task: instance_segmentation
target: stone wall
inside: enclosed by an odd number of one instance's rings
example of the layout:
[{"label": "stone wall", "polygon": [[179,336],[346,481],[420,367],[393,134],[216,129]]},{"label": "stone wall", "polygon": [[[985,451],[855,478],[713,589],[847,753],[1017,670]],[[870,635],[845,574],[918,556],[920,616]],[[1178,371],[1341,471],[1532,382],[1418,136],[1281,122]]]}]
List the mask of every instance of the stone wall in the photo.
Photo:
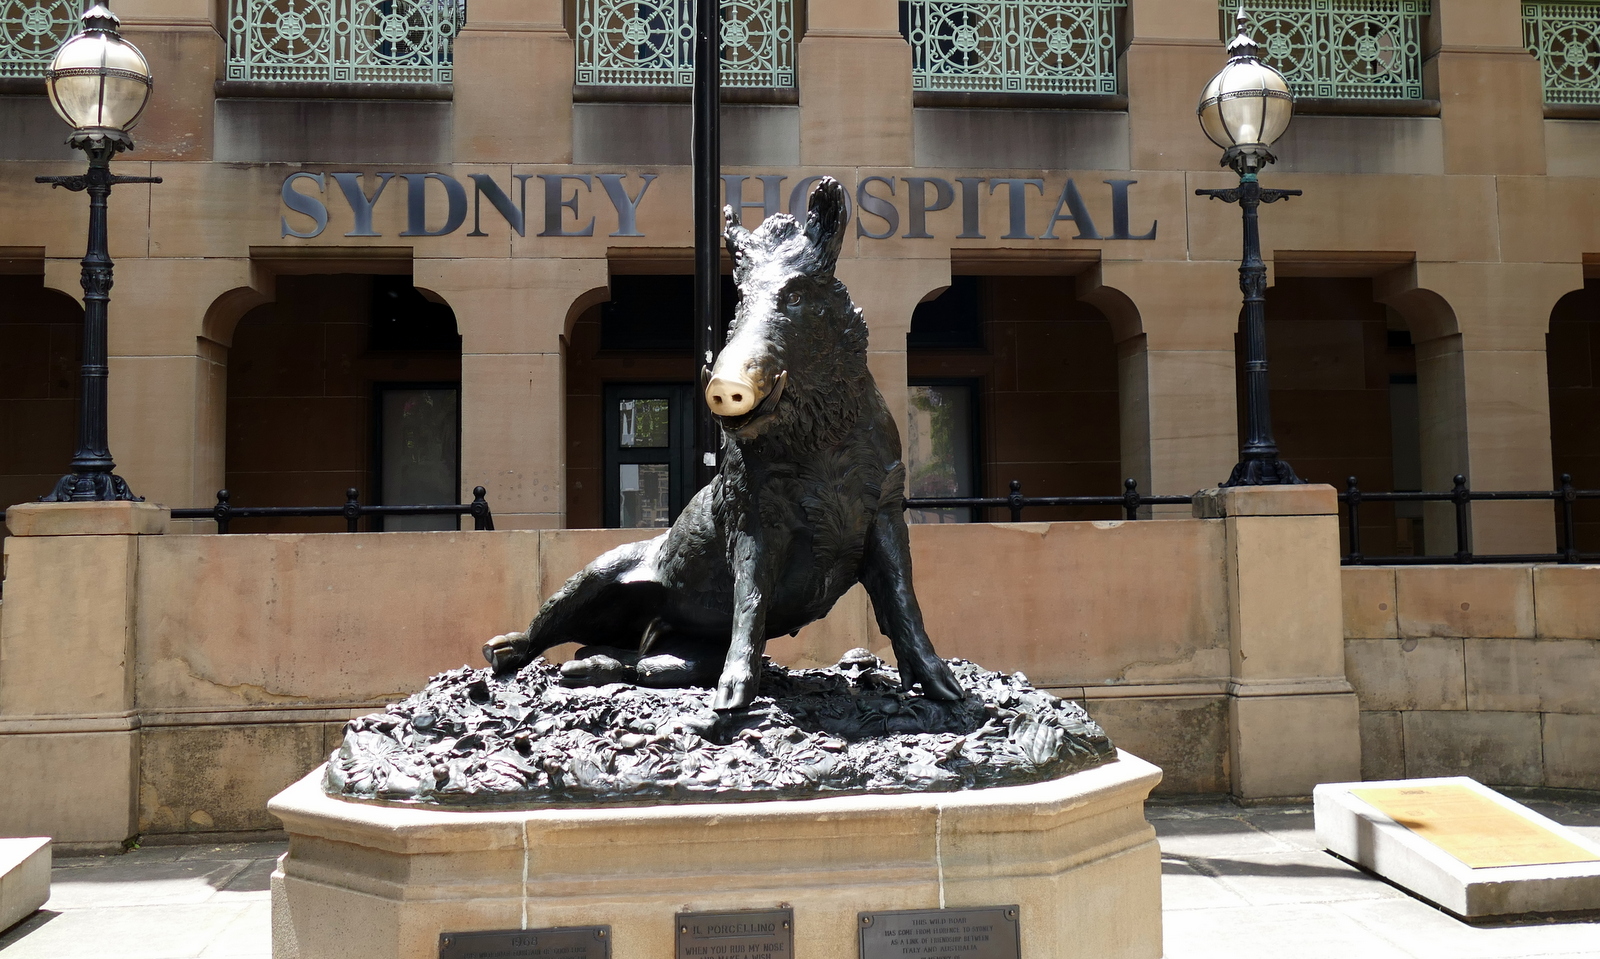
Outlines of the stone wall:
[{"label": "stone wall", "polygon": [[[478,647],[491,635],[524,627],[544,597],[600,552],[646,534],[635,529],[354,534],[164,535],[166,511],[143,504],[37,504],[9,510],[0,665],[0,834],[50,835],[65,843],[119,842],[132,835],[235,832],[276,828],[265,800],[316,766],[337,744],[345,720],[406,696],[439,670],[482,663]],[[1314,782],[1355,777],[1358,766],[1355,698],[1343,676],[1333,489],[1325,486],[1217,493],[1203,500],[1197,519],[919,526],[910,530],[917,588],[930,634],[942,654],[1029,675],[1037,684],[1084,703],[1121,747],[1163,766],[1168,793],[1233,793],[1247,799],[1307,795]],[[853,646],[892,654],[859,587],[823,621],[767,646],[773,659],[796,666],[828,664]]]},{"label": "stone wall", "polygon": [[1361,703],[1362,775],[1366,780],[1465,774],[1488,784],[1600,789],[1600,566],[1511,566],[1347,568],[1342,571],[1347,674]]}]

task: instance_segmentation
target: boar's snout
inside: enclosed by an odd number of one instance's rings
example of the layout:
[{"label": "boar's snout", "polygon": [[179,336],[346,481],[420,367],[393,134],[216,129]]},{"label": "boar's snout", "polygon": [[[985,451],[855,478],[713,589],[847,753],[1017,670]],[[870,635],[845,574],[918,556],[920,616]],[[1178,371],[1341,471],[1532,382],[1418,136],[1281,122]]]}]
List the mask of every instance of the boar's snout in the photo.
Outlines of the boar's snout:
[{"label": "boar's snout", "polygon": [[[750,413],[774,390],[776,371],[767,369],[775,358],[765,355],[765,351],[752,351],[738,348],[744,344],[736,343],[725,349],[712,368],[704,393],[706,402],[712,412],[720,417],[737,418]],[[752,357],[751,352],[759,353]]]},{"label": "boar's snout", "polygon": [[738,417],[749,413],[767,396],[768,389],[763,382],[766,378],[755,370],[741,370],[727,373],[714,374],[705,391],[706,402],[714,414],[725,417]]}]

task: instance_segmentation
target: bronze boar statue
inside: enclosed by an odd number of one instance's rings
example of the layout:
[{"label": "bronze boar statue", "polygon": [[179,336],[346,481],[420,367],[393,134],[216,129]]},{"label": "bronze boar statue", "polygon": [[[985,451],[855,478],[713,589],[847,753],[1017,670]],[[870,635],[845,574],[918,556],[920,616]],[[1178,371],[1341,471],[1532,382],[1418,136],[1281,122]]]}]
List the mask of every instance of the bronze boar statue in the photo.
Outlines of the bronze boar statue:
[{"label": "bronze boar statue", "polygon": [[696,494],[664,535],[608,551],[574,576],[542,606],[526,632],[494,637],[483,650],[496,672],[514,671],[553,646],[577,642],[585,647],[562,670],[564,683],[586,685],[623,681],[651,687],[716,686],[716,710],[746,708],[756,694],[764,643],[822,618],[857,581],[866,587],[880,629],[890,638],[906,690],[919,683],[925,697],[960,700],[964,692],[927,637],[915,593],[903,506],[905,473],[898,430],[867,366],[867,324],[834,272],[849,216],[845,191],[837,181],[825,177],[812,194],[804,226],[785,213],[769,217],[753,233],[733,224],[724,232],[740,297],[726,346],[703,376],[704,395],[724,435],[721,470]]}]

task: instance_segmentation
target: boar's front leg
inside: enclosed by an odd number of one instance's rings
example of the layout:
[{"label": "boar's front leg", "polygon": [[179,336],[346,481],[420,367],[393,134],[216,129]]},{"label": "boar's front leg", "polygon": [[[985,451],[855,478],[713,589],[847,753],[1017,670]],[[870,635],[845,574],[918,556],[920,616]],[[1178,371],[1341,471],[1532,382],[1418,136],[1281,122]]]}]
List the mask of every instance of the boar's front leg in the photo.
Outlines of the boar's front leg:
[{"label": "boar's front leg", "polygon": [[879,629],[890,638],[906,689],[919,680],[926,696],[933,699],[961,700],[965,694],[947,664],[939,658],[926,634],[919,606],[912,587],[912,571],[907,529],[898,503],[879,510],[869,533],[860,578],[870,597]]},{"label": "boar's front leg", "polygon": [[719,682],[713,707],[720,711],[740,709],[749,705],[756,694],[759,682],[758,668],[765,643],[765,622],[772,585],[775,580],[776,561],[765,552],[758,516],[751,516],[752,530],[738,530],[734,535],[733,556],[734,595],[731,640]]}]

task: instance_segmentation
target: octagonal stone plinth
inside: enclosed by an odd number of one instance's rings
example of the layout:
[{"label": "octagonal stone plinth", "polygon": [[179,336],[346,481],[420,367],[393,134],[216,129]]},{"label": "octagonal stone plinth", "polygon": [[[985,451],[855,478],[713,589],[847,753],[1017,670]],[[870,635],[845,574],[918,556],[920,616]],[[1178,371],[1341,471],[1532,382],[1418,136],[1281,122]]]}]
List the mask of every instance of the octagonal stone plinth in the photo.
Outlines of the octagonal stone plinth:
[{"label": "octagonal stone plinth", "polygon": [[1161,955],[1160,853],[1142,804],[1162,775],[1158,768],[1124,752],[1118,761],[1044,783],[961,792],[764,802],[522,811],[468,811],[361,803],[331,798],[322,791],[320,768],[279,794],[268,806],[292,837],[273,879],[274,959],[434,959],[441,933],[605,924],[612,928],[612,959],[658,959],[674,955],[674,915],[681,911],[793,908],[796,959],[846,959],[857,954],[857,912],[1020,904],[1022,959],[1087,956],[1103,959],[1155,959]]}]

